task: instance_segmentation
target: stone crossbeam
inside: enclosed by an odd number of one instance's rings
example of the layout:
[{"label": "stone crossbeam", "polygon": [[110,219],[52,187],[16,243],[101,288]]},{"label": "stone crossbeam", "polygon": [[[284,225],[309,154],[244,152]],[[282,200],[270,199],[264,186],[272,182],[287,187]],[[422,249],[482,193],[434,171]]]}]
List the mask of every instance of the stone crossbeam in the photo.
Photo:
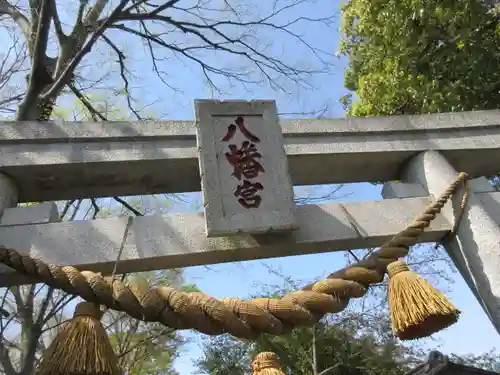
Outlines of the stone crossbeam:
[{"label": "stone crossbeam", "polygon": [[[340,204],[307,205],[297,206],[297,221],[300,228],[293,232],[256,235],[241,234],[229,237],[206,238],[203,213],[195,213],[134,217],[127,232],[128,218],[110,218],[106,219],[50,223],[54,204],[33,208],[12,208],[6,210],[6,220],[0,223],[0,244],[50,263],[61,265],[72,265],[82,270],[90,270],[110,276],[117,258],[123,238],[127,235],[117,271],[123,273],[268,258],[351,249],[378,247],[408,225],[432,200],[428,197],[403,198]],[[421,242],[433,242],[442,238],[451,228],[449,221],[438,215],[421,238]],[[0,266],[0,286],[18,285],[30,282],[4,265]],[[37,224],[26,225],[26,216],[37,217]]]},{"label": "stone crossbeam", "polygon": [[[22,123],[2,122],[0,128],[0,171],[12,177],[20,188],[20,202],[48,201],[94,197],[119,196],[200,191],[200,182],[195,123],[191,121],[153,121],[147,122],[80,123],[76,122],[58,123]],[[473,177],[497,174],[500,157],[500,110],[417,116],[399,116],[366,118],[281,120],[284,142],[293,185],[305,185],[370,181],[387,181],[399,178],[398,173],[408,159],[425,150],[438,150],[455,169],[469,173]]]}]

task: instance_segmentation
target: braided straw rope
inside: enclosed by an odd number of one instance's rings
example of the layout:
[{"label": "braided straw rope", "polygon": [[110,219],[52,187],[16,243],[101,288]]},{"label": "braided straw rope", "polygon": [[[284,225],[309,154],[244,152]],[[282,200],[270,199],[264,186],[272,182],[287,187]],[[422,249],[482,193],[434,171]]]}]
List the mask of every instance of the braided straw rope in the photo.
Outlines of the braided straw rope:
[{"label": "braided straw rope", "polygon": [[464,173],[460,173],[455,181],[449,185],[440,197],[433,203],[406,228],[395,236],[367,258],[351,266],[330,274],[326,280],[322,280],[309,285],[302,290],[287,294],[280,299],[260,298],[247,301],[236,298],[226,298],[219,300],[198,292],[182,292],[169,287],[161,286],[157,288],[138,282],[126,284],[118,280],[105,279],[99,274],[89,271],[80,271],[71,266],[62,267],[45,263],[7,248],[0,246],[0,262],[33,280],[81,297],[87,301],[100,304],[112,309],[125,312],[136,319],[159,323],[175,329],[194,329],[203,333],[213,335],[229,333],[236,337],[252,339],[263,333],[278,335],[288,332],[295,327],[313,325],[328,313],[338,313],[346,308],[350,298],[358,298],[364,296],[368,286],[382,281],[388,264],[408,254],[409,247],[417,243],[418,238],[440,211],[456,189],[468,176]]}]

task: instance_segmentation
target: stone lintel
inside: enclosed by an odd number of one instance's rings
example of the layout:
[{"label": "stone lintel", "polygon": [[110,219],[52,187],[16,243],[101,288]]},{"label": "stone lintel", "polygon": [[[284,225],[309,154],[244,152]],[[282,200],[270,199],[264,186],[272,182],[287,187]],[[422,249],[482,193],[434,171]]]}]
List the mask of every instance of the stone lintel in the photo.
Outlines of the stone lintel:
[{"label": "stone lintel", "polygon": [[[20,202],[39,201],[52,201],[90,197],[120,196],[201,191],[195,121],[147,121],[143,122],[105,122],[30,123],[2,122],[0,128],[0,170],[13,178],[20,187]],[[500,156],[500,110],[413,116],[401,116],[337,119],[316,119],[280,120],[284,145],[293,185],[305,185],[398,180],[400,169],[409,158],[423,151],[434,150],[441,152],[455,169],[466,172],[472,177],[488,176],[497,173]]]},{"label": "stone lintel", "polygon": [[[408,225],[431,201],[428,197],[413,198],[349,203],[342,204],[349,214],[349,219],[339,203],[319,205],[303,205],[297,207],[297,220],[299,229],[290,233],[278,233],[257,235],[241,234],[229,237],[207,238],[205,232],[205,223],[203,213],[158,215],[133,218],[121,257],[118,273],[135,272],[229,262],[317,253],[342,250],[378,247]],[[0,244],[50,263],[61,265],[72,265],[82,270],[90,270],[107,275],[111,275],[127,223],[127,218],[111,218],[106,219],[0,227]],[[421,242],[434,242],[443,237],[451,228],[449,222],[439,215],[421,238]],[[3,265],[0,268],[0,286],[17,285],[30,282]]]}]

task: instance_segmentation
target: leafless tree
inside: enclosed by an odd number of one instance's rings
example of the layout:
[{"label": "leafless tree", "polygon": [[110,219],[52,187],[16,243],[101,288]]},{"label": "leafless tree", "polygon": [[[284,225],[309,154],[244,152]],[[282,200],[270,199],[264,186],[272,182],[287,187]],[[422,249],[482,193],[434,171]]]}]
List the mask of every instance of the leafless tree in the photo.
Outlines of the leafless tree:
[{"label": "leafless tree", "polygon": [[[331,24],[334,15],[317,18],[309,17],[307,10],[315,4],[307,0],[238,1],[196,0],[171,0],[160,2],[141,0],[97,0],[91,5],[88,0],[73,1],[39,0],[12,1],[0,0],[0,17],[11,21],[8,26],[17,25],[17,30],[25,39],[30,68],[21,102],[17,111],[17,120],[43,120],[48,118],[57,99],[66,90],[81,98],[85,97],[84,92],[89,83],[87,65],[100,50],[117,57],[113,75],[121,78],[130,109],[139,119],[140,113],[134,108],[132,64],[121,41],[136,39],[139,44],[134,45],[134,56],[144,51],[159,79],[169,88],[168,76],[176,73],[168,71],[168,59],[180,59],[191,66],[197,67],[203,74],[208,85],[217,91],[223,79],[232,84],[236,82],[244,85],[266,83],[277,89],[285,89],[287,82],[307,86],[311,75],[329,71],[331,54],[317,48],[298,32],[310,23]],[[281,35],[290,41],[290,48],[305,47],[308,51],[306,60],[285,59],[281,46],[274,45],[272,41]],[[97,117],[101,115],[88,101],[86,104]],[[67,26],[68,13],[74,17],[72,26]],[[94,84],[104,77],[93,77]]]},{"label": "leafless tree", "polygon": [[[331,25],[335,15],[309,16],[314,0],[231,1],[227,0],[167,0],[163,1],[131,0],[0,0],[0,112],[21,121],[43,121],[51,118],[57,100],[66,95],[73,95],[96,121],[109,118],[104,107],[96,105],[89,97],[89,90],[103,89],[124,95],[128,108],[135,118],[140,119],[142,112],[133,96],[141,79],[134,69],[138,56],[147,61],[166,89],[179,90],[169,79],[177,73],[169,69],[169,62],[177,60],[199,71],[211,89],[219,92],[224,84],[256,85],[267,84],[278,90],[287,90],[288,85],[310,87],[310,79],[314,74],[328,73],[331,67],[331,54],[319,49],[300,32],[312,25]],[[2,306],[7,314],[0,320],[0,365],[6,375],[31,374],[42,351],[59,325],[67,316],[66,308],[72,297],[40,285],[3,290]],[[76,201],[63,204],[62,213],[67,220],[75,219],[77,212],[88,209],[84,217],[96,217],[100,208],[99,201]],[[301,59],[285,57],[284,46],[274,43],[279,38],[286,40],[290,48],[302,48],[307,51]],[[120,345],[127,352],[121,357],[129,359],[141,354],[140,347],[130,351],[131,334],[127,340],[120,336]],[[135,214],[141,214],[138,209],[119,197],[112,198]],[[93,63],[104,55],[106,68],[94,68]]]},{"label": "leafless tree", "polygon": [[15,85],[15,79],[18,74],[28,72],[26,61],[27,59],[25,45],[11,28],[5,27],[3,33],[7,34],[12,42],[0,55],[0,113],[4,113],[8,116],[13,114],[14,112],[11,108],[22,99],[22,92],[20,92],[17,85]]}]

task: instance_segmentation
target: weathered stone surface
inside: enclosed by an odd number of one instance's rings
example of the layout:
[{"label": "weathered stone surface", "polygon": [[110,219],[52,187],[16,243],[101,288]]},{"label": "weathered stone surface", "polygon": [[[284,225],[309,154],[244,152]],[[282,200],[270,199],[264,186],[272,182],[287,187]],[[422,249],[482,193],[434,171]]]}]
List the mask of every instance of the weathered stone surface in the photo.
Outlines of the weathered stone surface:
[{"label": "weathered stone surface", "polygon": [[[195,213],[149,216],[133,218],[119,263],[118,272],[136,272],[208,264],[288,256],[351,249],[376,247],[381,245],[400,231],[431,202],[429,198],[410,198],[379,201],[372,201],[343,204],[349,215],[349,219],[339,204],[297,206],[297,221],[299,229],[290,233],[278,233],[255,235],[243,234],[226,237],[206,238],[204,215]],[[75,266],[82,270],[91,270],[108,275],[112,272],[126,228],[127,218],[106,219],[17,226],[0,226],[0,244],[51,263]],[[449,222],[439,215],[421,238],[422,242],[436,241],[452,228]],[[4,266],[0,266],[0,287],[30,282]]]},{"label": "weathered stone surface", "polygon": [[[151,121],[144,122],[82,123],[23,123],[2,122],[0,128],[0,169],[14,178],[22,188],[19,201],[45,201],[96,196],[132,195],[201,191],[196,142],[195,121]],[[440,151],[455,169],[468,172],[473,178],[497,173],[500,156],[500,111],[494,110],[434,115],[336,119],[280,120],[293,185],[300,185],[370,181],[386,181],[398,179],[399,170],[409,158],[423,151],[431,149]]]},{"label": "weathered stone surface", "polygon": [[19,196],[19,190],[18,186],[12,178],[0,172],[0,217],[1,217],[5,209],[16,206],[18,202]]},{"label": "weathered stone surface", "polygon": [[425,188],[421,185],[416,183],[409,183],[390,181],[391,182],[386,182],[383,186],[381,194],[384,198],[388,199],[396,197],[398,198],[421,197],[425,197],[429,195]]},{"label": "weathered stone surface", "polygon": [[5,226],[22,225],[39,224],[59,221],[59,215],[57,205],[52,202],[44,202],[42,203],[25,207],[14,207],[5,209],[0,221],[0,225]]},{"label": "weathered stone surface", "polygon": [[295,229],[295,208],[293,188],[291,183],[286,155],[283,146],[283,139],[274,101],[227,101],[195,100],[201,184],[205,211],[206,232],[209,237],[243,233],[256,234]]}]

